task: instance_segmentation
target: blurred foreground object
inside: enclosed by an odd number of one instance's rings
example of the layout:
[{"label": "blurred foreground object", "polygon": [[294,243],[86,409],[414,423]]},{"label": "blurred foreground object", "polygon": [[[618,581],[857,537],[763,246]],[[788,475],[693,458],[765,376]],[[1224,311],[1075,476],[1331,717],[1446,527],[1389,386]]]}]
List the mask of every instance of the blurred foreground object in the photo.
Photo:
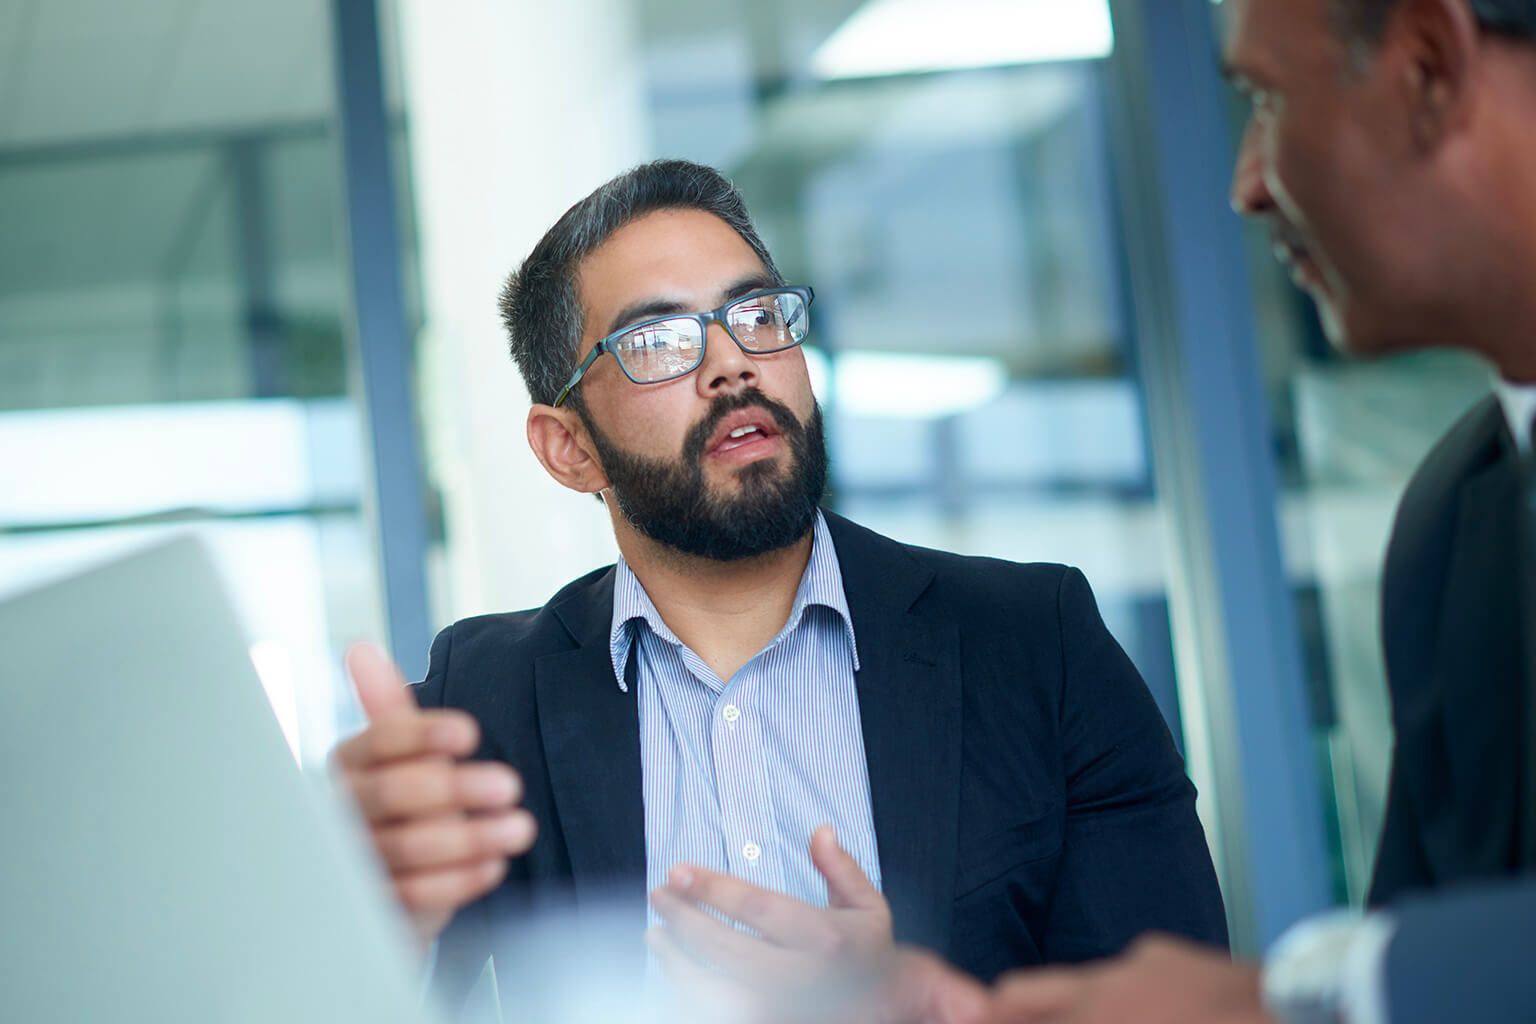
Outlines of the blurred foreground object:
[{"label": "blurred foreground object", "polygon": [[420,999],[402,925],[386,908],[381,880],[344,824],[344,812],[298,771],[246,653],[246,645],[206,552],[198,542],[180,538],[0,604],[0,642],[7,654],[6,713],[0,720],[0,814],[7,838],[0,874],[0,1020],[420,1022]]}]

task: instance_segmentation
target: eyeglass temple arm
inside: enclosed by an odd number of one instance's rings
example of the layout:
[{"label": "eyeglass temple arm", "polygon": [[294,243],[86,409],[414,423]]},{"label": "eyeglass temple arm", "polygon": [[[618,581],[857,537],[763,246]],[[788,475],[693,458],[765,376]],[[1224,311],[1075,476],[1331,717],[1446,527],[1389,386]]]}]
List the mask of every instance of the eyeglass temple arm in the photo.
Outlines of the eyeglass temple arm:
[{"label": "eyeglass temple arm", "polygon": [[608,342],[604,339],[591,349],[586,357],[578,366],[552,405],[557,408],[563,404],[597,358],[606,350]]}]

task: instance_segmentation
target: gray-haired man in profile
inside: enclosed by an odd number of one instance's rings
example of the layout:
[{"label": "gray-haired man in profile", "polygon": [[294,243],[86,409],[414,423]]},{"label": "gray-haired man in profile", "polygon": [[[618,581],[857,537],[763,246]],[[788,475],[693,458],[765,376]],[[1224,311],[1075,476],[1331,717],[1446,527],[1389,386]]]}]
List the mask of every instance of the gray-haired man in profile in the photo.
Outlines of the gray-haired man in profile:
[{"label": "gray-haired man in profile", "polygon": [[1536,723],[1528,649],[1536,616],[1520,566],[1531,562],[1531,426],[1536,413],[1536,3],[1531,0],[1227,0],[1227,71],[1254,103],[1232,187],[1234,208],[1271,226],[1279,256],[1317,303],[1331,340],[1351,354],[1377,356],[1440,345],[1481,355],[1498,373],[1495,390],[1444,437],[1414,477],[1399,511],[1384,576],[1384,638],[1397,738],[1387,812],[1368,914],[1306,921],[1279,942],[1262,972],[1167,940],[1146,940],[1127,957],[1089,969],[1017,975],[997,991],[992,1013],[998,1020],[1072,1022],[1331,1022],[1389,1024],[1536,1021]]}]

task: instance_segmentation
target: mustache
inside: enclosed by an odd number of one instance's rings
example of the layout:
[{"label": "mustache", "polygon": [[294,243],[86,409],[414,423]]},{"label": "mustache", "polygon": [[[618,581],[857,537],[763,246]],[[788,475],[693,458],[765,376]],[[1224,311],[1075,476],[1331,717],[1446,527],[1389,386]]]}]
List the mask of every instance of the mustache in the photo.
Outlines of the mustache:
[{"label": "mustache", "polygon": [[754,389],[715,398],[705,416],[687,434],[683,449],[684,458],[691,463],[701,459],[709,440],[724,419],[731,414],[747,408],[760,408],[769,413],[781,434],[790,439],[802,432],[804,427],[789,407]]}]

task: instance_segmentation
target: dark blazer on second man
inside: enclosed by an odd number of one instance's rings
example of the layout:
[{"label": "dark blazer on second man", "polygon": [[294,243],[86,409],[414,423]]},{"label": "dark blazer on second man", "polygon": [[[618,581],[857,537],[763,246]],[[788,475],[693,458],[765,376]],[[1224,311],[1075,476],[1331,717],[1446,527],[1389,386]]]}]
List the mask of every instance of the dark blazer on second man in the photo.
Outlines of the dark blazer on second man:
[{"label": "dark blazer on second man", "polygon": [[1383,579],[1383,632],[1396,738],[1386,816],[1370,902],[1390,908],[1396,929],[1386,956],[1384,991],[1391,1024],[1434,1024],[1454,1020],[1501,1024],[1536,1020],[1536,850],[1521,823],[1536,811],[1536,796],[1526,784],[1536,736],[1528,734],[1533,687],[1523,649],[1525,631],[1536,627],[1536,610],[1521,593],[1519,566],[1536,534],[1521,524],[1521,461],[1497,399],[1489,398],[1470,411],[1436,446],[1411,481],[1398,513]]},{"label": "dark blazer on second man", "polygon": [[[1136,670],[1104,626],[1085,578],[1076,569],[965,557],[902,545],[828,513],[858,646],[857,686],[881,872],[898,940],[927,947],[986,980],[1011,967],[1086,960],[1118,952],[1143,930],[1158,929],[1221,945],[1226,941],[1224,911],[1190,783],[1164,721]],[[460,998],[502,936],[515,932],[526,910],[568,890],[579,908],[617,900],[632,911],[637,934],[644,924],[645,853],[637,699],[615,686],[609,650],[613,588],[611,566],[572,582],[540,610],[467,619],[443,631],[433,645],[428,676],[415,690],[423,707],[459,707],[473,714],[484,730],[480,756],[509,762],[526,781],[525,804],[541,823],[539,840],[498,889],[458,914],[439,944],[436,989],[450,1003]]]},{"label": "dark blazer on second man", "polygon": [[1519,848],[1523,801],[1525,679],[1519,570],[1522,542],[1519,521],[1521,466],[1499,402],[1491,397],[1471,410],[1437,445],[1418,470],[1401,502],[1383,576],[1383,636],[1396,739],[1385,822],[1371,894],[1372,904],[1390,903],[1421,890],[1508,877],[1536,865],[1536,852]]}]

